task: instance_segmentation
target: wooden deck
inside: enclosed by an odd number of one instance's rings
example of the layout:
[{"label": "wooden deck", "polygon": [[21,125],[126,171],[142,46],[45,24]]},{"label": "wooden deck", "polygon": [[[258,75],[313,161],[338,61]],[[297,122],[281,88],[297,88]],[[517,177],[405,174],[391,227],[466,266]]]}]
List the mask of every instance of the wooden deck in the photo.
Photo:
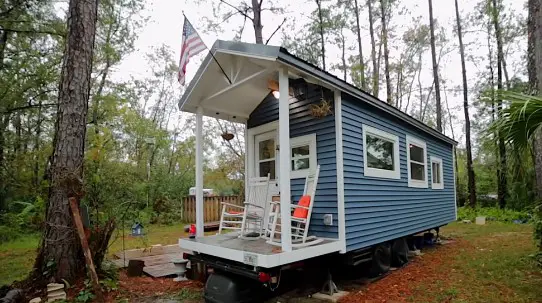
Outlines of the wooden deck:
[{"label": "wooden deck", "polygon": [[[137,249],[127,250],[123,252],[121,251],[114,255],[120,259],[112,260],[112,261],[117,267],[122,268],[128,265],[129,260],[140,260],[144,261],[145,265],[143,269],[144,273],[153,277],[164,277],[176,275],[176,271],[173,262],[174,259],[182,258],[182,254],[187,251],[182,249],[177,245],[158,245],[143,249]],[[125,255],[126,260],[123,259]]]},{"label": "wooden deck", "polygon": [[340,242],[336,239],[327,239],[315,245],[305,247],[295,248],[290,252],[283,252],[280,246],[268,244],[265,239],[259,238],[252,240],[242,239],[238,237],[236,233],[223,234],[207,236],[194,239],[179,239],[179,246],[183,249],[210,255],[255,266],[270,268],[303,260],[318,256],[337,252],[341,250]]}]

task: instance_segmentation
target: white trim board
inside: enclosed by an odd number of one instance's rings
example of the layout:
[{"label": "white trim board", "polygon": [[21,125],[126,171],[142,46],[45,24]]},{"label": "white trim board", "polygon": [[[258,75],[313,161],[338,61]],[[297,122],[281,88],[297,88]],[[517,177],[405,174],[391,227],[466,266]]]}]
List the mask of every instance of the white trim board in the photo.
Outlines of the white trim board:
[{"label": "white trim board", "polygon": [[455,218],[456,222],[458,218],[457,199],[456,178],[456,174],[455,163],[456,159],[455,158],[455,146],[452,146],[452,158],[453,180],[453,185],[454,194]]},{"label": "white trim board", "polygon": [[341,91],[335,89],[334,93],[335,109],[335,125],[336,147],[336,168],[337,184],[338,230],[338,237],[341,244],[341,253],[346,253],[346,233],[344,191],[344,163],[343,144],[342,140],[343,136],[342,127],[342,102]]},{"label": "white trim board", "polygon": [[274,254],[261,254],[243,251],[242,248],[236,249],[222,247],[218,245],[214,245],[198,242],[197,239],[179,239],[178,244],[182,249],[226,259],[239,262],[246,264],[245,259],[245,253],[255,257],[255,262],[249,265],[266,268],[272,268],[312,258],[337,252],[341,250],[342,246],[341,242],[336,239],[324,239],[329,242],[301,248],[296,248],[291,251],[284,251]]},{"label": "white trim board", "polygon": [[[400,165],[399,144],[399,140],[398,136],[364,124],[362,126],[363,149],[364,169],[364,177],[372,177],[392,179],[400,179]],[[393,143],[393,158],[394,170],[389,170],[374,168],[368,166],[367,156],[368,152],[367,145],[367,135],[380,138],[381,139]]]}]

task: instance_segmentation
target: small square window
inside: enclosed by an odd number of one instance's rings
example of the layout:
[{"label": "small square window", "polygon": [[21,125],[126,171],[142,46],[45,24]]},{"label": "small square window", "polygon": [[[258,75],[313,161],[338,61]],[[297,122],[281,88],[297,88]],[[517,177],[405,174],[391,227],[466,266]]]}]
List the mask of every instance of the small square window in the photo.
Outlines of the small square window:
[{"label": "small square window", "polygon": [[443,172],[442,163],[442,159],[436,157],[430,156],[431,162],[431,170],[432,188],[435,189],[444,189]]},{"label": "small square window", "polygon": [[291,178],[305,178],[311,170],[316,168],[316,134],[309,135],[296,137],[290,139],[291,155]]}]

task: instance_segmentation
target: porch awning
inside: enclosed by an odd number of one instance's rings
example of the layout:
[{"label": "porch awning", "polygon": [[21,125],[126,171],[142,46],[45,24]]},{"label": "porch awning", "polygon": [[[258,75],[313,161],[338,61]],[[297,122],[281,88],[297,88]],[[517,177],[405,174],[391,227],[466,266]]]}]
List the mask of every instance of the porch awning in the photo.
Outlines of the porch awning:
[{"label": "porch awning", "polygon": [[188,112],[195,113],[197,107],[201,107],[204,115],[232,121],[243,122],[247,120],[250,114],[270,92],[267,84],[270,79],[277,79],[277,71],[278,63],[276,62],[280,47],[229,42],[217,40],[211,50],[216,60],[209,53],[204,60],[200,68],[189,85],[179,103],[181,110]]}]

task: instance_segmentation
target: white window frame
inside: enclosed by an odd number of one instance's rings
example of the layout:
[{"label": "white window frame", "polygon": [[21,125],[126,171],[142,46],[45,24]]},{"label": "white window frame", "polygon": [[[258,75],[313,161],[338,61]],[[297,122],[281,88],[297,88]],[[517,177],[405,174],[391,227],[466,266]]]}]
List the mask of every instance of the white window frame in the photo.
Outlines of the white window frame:
[{"label": "white window frame", "polygon": [[[400,168],[399,145],[399,140],[398,136],[389,133],[363,124],[362,126],[363,152],[364,162],[364,177],[373,177],[393,179],[400,179]],[[394,170],[387,170],[368,167],[367,155],[367,151],[366,140],[367,134],[374,136],[379,137],[387,141],[391,141],[394,145],[393,144],[394,152]]]},{"label": "white window frame", "polygon": [[[432,189],[444,189],[443,169],[443,166],[442,159],[437,157],[432,156],[430,157],[431,169],[431,177],[432,183],[431,181]],[[437,163],[440,167],[439,177],[440,181],[440,183],[434,183],[433,180],[433,173],[434,175],[433,167],[433,163]]]},{"label": "white window frame", "polygon": [[[428,188],[428,172],[427,149],[426,142],[411,136],[407,135],[406,138],[407,163],[408,183],[408,187],[423,188]],[[419,164],[423,164],[416,161],[412,161],[410,158],[410,145],[414,145],[418,147],[423,148],[423,160],[425,181],[417,180],[411,179],[411,162]]]},{"label": "white window frame", "polygon": [[[311,134],[302,136],[294,137],[290,139],[290,158],[288,164],[290,168],[290,178],[293,179],[302,178],[306,178],[310,172],[310,171],[315,169],[317,164],[317,151],[316,134],[315,133]],[[309,145],[309,168],[301,170],[292,170],[292,160],[294,160],[294,157],[292,157],[292,149],[297,147]]]}]

